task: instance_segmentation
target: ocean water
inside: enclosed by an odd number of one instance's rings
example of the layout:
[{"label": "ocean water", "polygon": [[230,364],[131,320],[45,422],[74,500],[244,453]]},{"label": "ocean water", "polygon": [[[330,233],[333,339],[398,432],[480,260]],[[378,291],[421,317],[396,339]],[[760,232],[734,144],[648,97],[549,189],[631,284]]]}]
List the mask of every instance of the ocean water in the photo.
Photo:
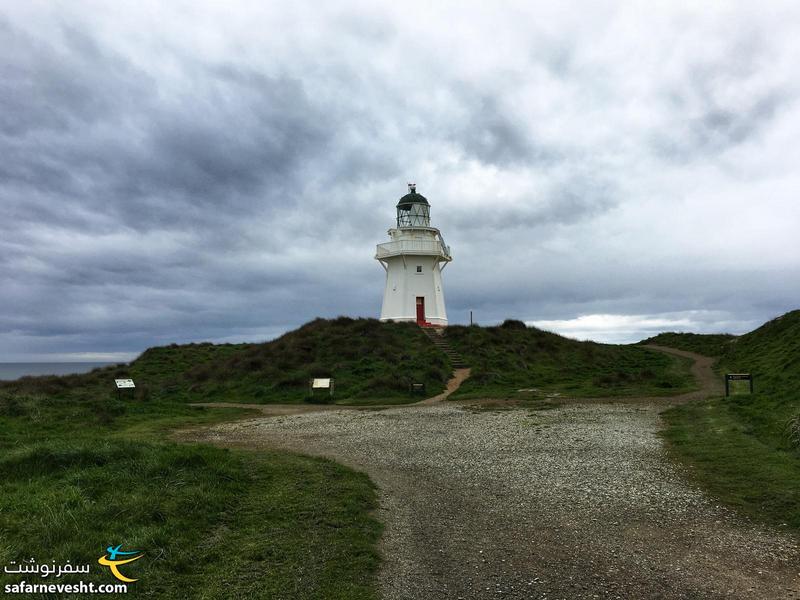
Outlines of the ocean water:
[{"label": "ocean water", "polygon": [[61,363],[0,363],[0,380],[14,380],[27,375],[63,375],[89,372],[95,368],[106,366],[115,363],[99,362],[63,362]]}]

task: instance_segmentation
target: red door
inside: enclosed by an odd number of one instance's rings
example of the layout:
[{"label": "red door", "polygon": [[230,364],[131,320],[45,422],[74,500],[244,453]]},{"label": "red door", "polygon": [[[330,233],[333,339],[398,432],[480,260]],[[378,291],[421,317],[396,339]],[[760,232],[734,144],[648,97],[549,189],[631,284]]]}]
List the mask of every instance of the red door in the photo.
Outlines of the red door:
[{"label": "red door", "polygon": [[416,322],[421,325],[424,324],[425,320],[424,297],[416,297]]}]

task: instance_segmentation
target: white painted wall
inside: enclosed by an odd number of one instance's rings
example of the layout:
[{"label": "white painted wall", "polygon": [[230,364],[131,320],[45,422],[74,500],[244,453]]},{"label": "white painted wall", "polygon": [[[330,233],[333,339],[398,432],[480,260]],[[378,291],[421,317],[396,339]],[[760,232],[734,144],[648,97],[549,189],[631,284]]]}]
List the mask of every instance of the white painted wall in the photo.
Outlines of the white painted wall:
[{"label": "white painted wall", "polygon": [[[441,265],[450,259],[443,249],[439,240],[439,232],[434,228],[404,228],[389,230],[390,243],[379,246],[376,256],[386,268],[386,283],[380,320],[416,321],[416,299],[419,295],[425,298],[425,320],[435,325],[446,326],[447,320],[441,272]],[[418,265],[422,267],[421,272],[417,272]]]}]

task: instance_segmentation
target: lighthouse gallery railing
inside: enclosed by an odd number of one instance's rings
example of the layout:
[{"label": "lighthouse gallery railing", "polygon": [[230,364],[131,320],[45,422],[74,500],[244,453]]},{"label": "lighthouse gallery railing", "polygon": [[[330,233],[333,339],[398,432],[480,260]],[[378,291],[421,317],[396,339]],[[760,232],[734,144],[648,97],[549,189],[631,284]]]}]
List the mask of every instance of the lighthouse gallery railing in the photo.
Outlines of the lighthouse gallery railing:
[{"label": "lighthouse gallery railing", "polygon": [[377,245],[376,254],[376,258],[383,258],[400,254],[439,255],[449,260],[450,258],[450,249],[438,240],[400,240],[379,244]]}]

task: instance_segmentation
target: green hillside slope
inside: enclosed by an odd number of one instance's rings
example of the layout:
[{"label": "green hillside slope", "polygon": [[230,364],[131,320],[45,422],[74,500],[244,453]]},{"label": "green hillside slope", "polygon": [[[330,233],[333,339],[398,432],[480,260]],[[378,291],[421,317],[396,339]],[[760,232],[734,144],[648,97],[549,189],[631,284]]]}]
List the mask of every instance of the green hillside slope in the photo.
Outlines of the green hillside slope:
[{"label": "green hillside slope", "polygon": [[730,334],[703,334],[665,332],[642,341],[640,344],[651,344],[669,347],[698,353],[705,356],[714,357],[721,356],[736,341],[737,337]]},{"label": "green hillside slope", "polygon": [[[36,394],[78,404],[99,418],[110,418],[119,410],[137,410],[128,401],[132,395],[125,391],[120,402],[112,379],[131,376],[137,383],[136,398],[157,403],[216,402],[272,403],[301,402],[308,398],[308,379],[315,377],[334,377],[336,403],[403,403],[419,398],[409,394],[409,383],[424,382],[428,396],[441,392],[453,370],[449,360],[414,323],[382,323],[374,319],[339,318],[331,320],[317,319],[270,342],[255,344],[201,344],[174,345],[150,348],[129,365],[110,366],[87,374],[58,377],[34,377],[0,384],[0,391]],[[449,327],[445,337],[473,369],[472,377],[465,382],[457,397],[514,397],[518,389],[534,389],[580,396],[669,395],[693,388],[687,361],[638,347],[580,342],[528,327],[516,320],[497,327]],[[317,400],[328,400],[323,392]]]},{"label": "green hillside slope", "polygon": [[[215,401],[256,403],[301,402],[308,396],[308,380],[313,377],[333,377],[335,381],[335,400],[357,402],[406,402],[412,399],[407,391],[410,382],[423,382],[430,394],[440,393],[453,371],[446,356],[435,348],[419,327],[410,323],[382,323],[374,319],[355,319],[342,317],[332,320],[317,319],[272,341],[258,344],[186,344],[150,348],[129,365],[102,368],[86,374],[57,377],[28,377],[15,382],[0,382],[0,391],[40,394],[89,405],[101,414],[117,407],[113,378],[130,377],[136,381],[136,398],[175,402],[208,402]],[[123,401],[131,396],[125,391]]]},{"label": "green hillside slope", "polygon": [[[409,383],[422,381],[429,393],[436,394],[443,390],[452,370],[449,360],[431,344],[419,327],[411,323],[382,323],[374,319],[353,319],[341,317],[334,320],[317,319],[271,342],[250,345],[219,359],[196,366],[185,373],[184,380],[189,382],[188,393],[193,398],[200,397],[211,400],[262,402],[299,402],[307,396],[309,379],[313,377],[333,377],[335,381],[335,397],[340,400],[356,401],[374,399],[403,401],[408,398]],[[142,359],[151,360],[146,352]]]},{"label": "green hillside slope", "polygon": [[728,345],[716,365],[721,377],[724,372],[748,372],[754,374],[755,394],[711,399],[706,402],[681,406],[666,412],[665,417],[669,426],[665,433],[677,457],[693,465],[699,478],[719,497],[757,517],[776,523],[800,527],[800,450],[791,435],[791,424],[800,420],[800,312],[793,311],[769,322],[752,332],[738,337]]},{"label": "green hillside slope", "polygon": [[488,397],[497,398],[515,397],[520,389],[532,389],[584,397],[676,394],[693,389],[694,383],[689,373],[689,361],[632,345],[613,345],[577,341],[531,327],[526,327],[521,321],[507,321],[502,325],[495,327],[476,327],[452,326],[447,329],[447,339],[473,369],[472,375],[453,397],[458,398]]}]

